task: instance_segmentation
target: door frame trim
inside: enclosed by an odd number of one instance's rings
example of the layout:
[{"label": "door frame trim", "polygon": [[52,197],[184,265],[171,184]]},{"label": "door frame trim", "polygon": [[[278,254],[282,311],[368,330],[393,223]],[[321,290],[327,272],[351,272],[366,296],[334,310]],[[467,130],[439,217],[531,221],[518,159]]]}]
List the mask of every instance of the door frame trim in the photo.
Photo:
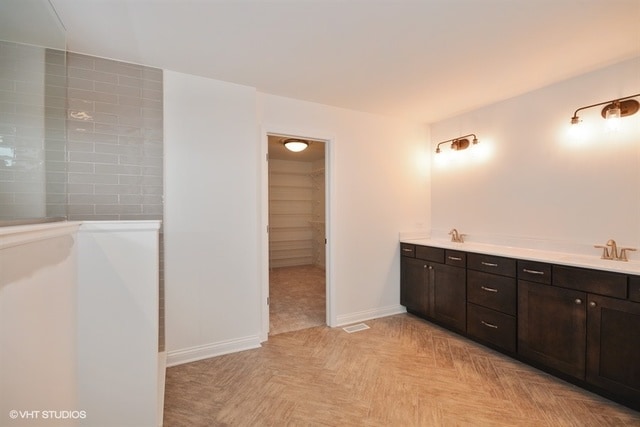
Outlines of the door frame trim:
[{"label": "door frame trim", "polygon": [[332,243],[334,239],[333,225],[335,216],[335,210],[333,200],[334,178],[333,168],[336,148],[335,137],[327,132],[320,132],[315,129],[308,129],[288,126],[264,125],[261,130],[260,137],[260,185],[259,189],[260,205],[259,225],[261,239],[259,247],[260,271],[260,283],[261,297],[259,303],[259,312],[261,316],[261,325],[260,342],[268,341],[269,323],[269,307],[266,302],[269,295],[269,238],[267,230],[269,218],[269,178],[269,168],[267,159],[268,147],[268,135],[275,135],[323,141],[325,145],[325,234],[327,241],[325,248],[326,305],[326,324],[331,327],[337,325],[335,305],[334,271],[332,252]]}]

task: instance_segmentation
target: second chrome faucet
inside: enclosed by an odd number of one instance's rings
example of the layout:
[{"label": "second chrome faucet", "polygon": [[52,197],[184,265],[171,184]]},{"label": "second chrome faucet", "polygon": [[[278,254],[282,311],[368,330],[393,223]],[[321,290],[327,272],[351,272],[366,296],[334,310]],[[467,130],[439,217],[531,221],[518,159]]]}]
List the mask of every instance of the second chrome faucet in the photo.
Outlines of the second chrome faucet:
[{"label": "second chrome faucet", "polygon": [[594,245],[595,248],[600,248],[604,250],[601,257],[602,259],[624,261],[628,261],[627,252],[630,251],[636,251],[636,249],[627,247],[620,248],[620,252],[618,252],[618,248],[616,243],[614,239],[609,239],[605,245]]}]

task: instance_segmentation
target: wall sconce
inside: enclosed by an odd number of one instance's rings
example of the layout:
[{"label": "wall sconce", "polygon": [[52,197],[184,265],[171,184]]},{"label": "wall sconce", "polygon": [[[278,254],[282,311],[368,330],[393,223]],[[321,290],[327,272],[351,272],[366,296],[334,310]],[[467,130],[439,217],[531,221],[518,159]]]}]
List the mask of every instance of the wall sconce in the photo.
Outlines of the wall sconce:
[{"label": "wall sconce", "polygon": [[306,149],[309,145],[308,141],[303,140],[294,138],[290,138],[283,140],[284,147],[293,152],[300,152]]},{"label": "wall sconce", "polygon": [[611,127],[616,127],[620,118],[635,114],[640,108],[640,103],[632,98],[640,96],[640,94],[636,94],[630,96],[594,104],[579,108],[575,111],[573,116],[571,119],[571,124],[575,125],[581,122],[577,114],[579,111],[597,106],[606,105],[601,111],[602,118],[605,118]]},{"label": "wall sconce", "polygon": [[451,149],[455,151],[463,150],[469,147],[470,144],[469,137],[473,137],[471,143],[475,145],[479,142],[475,134],[469,134],[460,137],[443,141],[437,144],[436,153],[441,153],[440,145],[446,143],[451,142]]}]

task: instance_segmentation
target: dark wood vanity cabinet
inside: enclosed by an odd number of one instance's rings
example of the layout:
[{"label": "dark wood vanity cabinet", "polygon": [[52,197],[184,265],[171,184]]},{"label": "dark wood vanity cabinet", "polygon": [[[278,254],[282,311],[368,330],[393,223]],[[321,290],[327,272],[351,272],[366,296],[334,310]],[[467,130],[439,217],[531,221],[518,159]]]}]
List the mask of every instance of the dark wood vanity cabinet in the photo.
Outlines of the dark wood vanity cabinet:
[{"label": "dark wood vanity cabinet", "polygon": [[467,332],[469,336],[511,353],[516,352],[516,284],[515,273],[516,261],[512,259],[469,253],[468,258],[467,295]]},{"label": "dark wood vanity cabinet", "polygon": [[621,397],[630,403],[634,402],[637,410],[640,406],[640,303],[606,297],[598,295],[589,295],[587,306],[587,358],[586,381]]},{"label": "dark wood vanity cabinet", "polygon": [[628,276],[623,274],[563,266],[553,266],[553,278],[550,285],[523,281],[518,282],[518,353],[525,358],[564,373],[610,393],[619,400],[636,407],[640,406],[640,319],[640,304],[627,299],[627,288]]},{"label": "dark wood vanity cabinet", "polygon": [[464,333],[466,329],[466,270],[460,267],[444,264],[444,265],[434,265],[435,277],[433,283],[434,301],[432,317],[444,325]]},{"label": "dark wood vanity cabinet", "polygon": [[466,252],[401,243],[401,303],[412,313],[461,333],[466,336],[636,409],[640,411],[640,276]]},{"label": "dark wood vanity cabinet", "polygon": [[580,379],[584,379],[585,366],[586,320],[586,293],[527,281],[518,281],[518,352],[521,356]]},{"label": "dark wood vanity cabinet", "polygon": [[400,303],[410,312],[422,316],[428,316],[429,312],[430,298],[430,294],[429,290],[433,279],[433,267],[427,261],[419,259],[403,256],[401,259],[401,282]]},{"label": "dark wood vanity cabinet", "polygon": [[401,248],[401,283],[400,302],[410,312],[461,332],[465,332],[466,320],[466,271],[464,267],[464,254],[437,248],[407,245],[403,244]]}]

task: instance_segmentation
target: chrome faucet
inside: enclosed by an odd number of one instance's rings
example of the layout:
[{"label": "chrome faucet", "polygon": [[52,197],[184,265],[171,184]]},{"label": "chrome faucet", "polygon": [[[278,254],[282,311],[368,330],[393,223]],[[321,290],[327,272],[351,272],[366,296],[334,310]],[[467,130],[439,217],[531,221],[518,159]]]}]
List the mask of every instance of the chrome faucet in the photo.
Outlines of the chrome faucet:
[{"label": "chrome faucet", "polygon": [[615,259],[615,260],[619,259],[618,253],[618,249],[615,240],[611,239],[609,239],[606,244],[606,246],[610,248],[609,253],[609,258],[607,259]]},{"label": "chrome faucet", "polygon": [[601,259],[612,260],[624,261],[628,261],[627,252],[630,251],[636,251],[636,249],[627,247],[620,248],[620,253],[618,253],[618,248],[616,243],[614,239],[609,239],[605,245],[594,245],[595,248],[599,248],[603,249]]},{"label": "chrome faucet", "polygon": [[448,234],[452,236],[451,239],[452,242],[462,243],[464,242],[463,237],[466,235],[458,233],[457,229],[453,228]]}]

